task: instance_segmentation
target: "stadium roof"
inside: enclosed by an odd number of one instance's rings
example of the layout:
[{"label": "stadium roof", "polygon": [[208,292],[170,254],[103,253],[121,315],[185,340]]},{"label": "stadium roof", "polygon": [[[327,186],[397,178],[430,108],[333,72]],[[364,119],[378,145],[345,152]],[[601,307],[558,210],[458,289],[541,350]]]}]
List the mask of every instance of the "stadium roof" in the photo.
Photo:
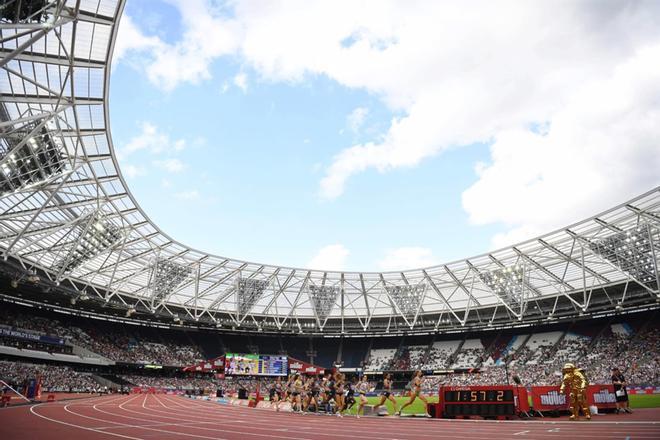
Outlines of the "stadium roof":
[{"label": "stadium roof", "polygon": [[[107,301],[122,301],[127,307],[174,315],[182,313],[190,319],[241,324],[268,322],[277,327],[304,323],[320,330],[329,322],[342,326],[349,320],[366,331],[375,321],[393,320],[405,327],[439,327],[442,322],[463,325],[475,319],[488,321],[490,315],[523,321],[529,314],[550,318],[560,304],[566,303],[576,312],[590,312],[595,292],[606,293],[609,308],[620,307],[633,297],[655,304],[658,298],[658,260],[660,256],[660,186],[592,218],[515,246],[438,266],[395,272],[339,272],[261,264],[208,254],[178,242],[159,229],[143,212],[122,177],[112,143],[108,108],[110,61],[124,2],[120,0],[13,1],[0,11],[0,249],[5,258],[18,259],[25,269],[41,269],[53,283],[69,284]],[[615,298],[606,292],[611,286],[618,286]]]}]

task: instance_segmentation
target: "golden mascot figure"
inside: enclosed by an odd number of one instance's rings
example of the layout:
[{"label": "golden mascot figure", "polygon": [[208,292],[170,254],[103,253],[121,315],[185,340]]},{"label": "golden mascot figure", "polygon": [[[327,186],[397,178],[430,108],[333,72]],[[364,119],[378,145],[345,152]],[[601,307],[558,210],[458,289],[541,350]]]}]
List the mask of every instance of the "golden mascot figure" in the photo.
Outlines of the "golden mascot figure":
[{"label": "golden mascot figure", "polygon": [[588,384],[584,370],[576,368],[572,363],[566,363],[562,369],[563,377],[560,389],[560,393],[564,393],[569,392],[569,409],[571,413],[570,420],[578,420],[580,408],[582,409],[587,420],[591,420],[591,414],[587,404],[586,391]]}]

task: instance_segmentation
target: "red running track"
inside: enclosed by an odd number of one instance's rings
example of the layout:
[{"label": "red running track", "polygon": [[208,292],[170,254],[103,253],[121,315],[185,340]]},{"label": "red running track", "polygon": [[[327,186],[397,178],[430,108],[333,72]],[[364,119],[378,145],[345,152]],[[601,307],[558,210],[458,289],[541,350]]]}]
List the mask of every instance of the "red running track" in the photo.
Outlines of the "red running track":
[{"label": "red running track", "polygon": [[527,421],[476,421],[382,417],[357,418],[293,414],[218,404],[213,402],[193,400],[178,396],[158,395],[107,396],[66,402],[46,403],[0,409],[0,439],[69,439],[73,440],[94,439],[233,439],[264,440],[275,439],[308,440],[347,439],[357,438],[366,440],[403,439],[469,438],[474,440],[515,439],[549,439],[553,438],[572,439],[660,439],[660,409],[639,410],[630,418],[602,421],[580,422],[531,420]]}]

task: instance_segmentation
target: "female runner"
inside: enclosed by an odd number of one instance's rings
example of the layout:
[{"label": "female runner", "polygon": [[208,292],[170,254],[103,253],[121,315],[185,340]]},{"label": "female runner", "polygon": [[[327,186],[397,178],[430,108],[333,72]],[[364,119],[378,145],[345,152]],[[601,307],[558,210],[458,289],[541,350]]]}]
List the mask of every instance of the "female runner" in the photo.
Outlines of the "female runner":
[{"label": "female runner", "polygon": [[336,398],[336,383],[332,374],[331,373],[325,383],[326,397],[326,413],[330,414],[333,409],[333,404]]},{"label": "female runner", "polygon": [[356,388],[359,395],[360,402],[357,411],[357,418],[361,417],[360,416],[360,412],[364,407],[368,401],[366,397],[366,394],[369,388],[369,383],[366,375],[363,375],[357,385]]},{"label": "female runner", "polygon": [[346,380],[345,388],[345,392],[344,411],[353,409],[351,408],[356,404],[355,396],[358,379],[356,376],[352,381]]},{"label": "female runner", "polygon": [[271,407],[274,402],[276,411],[279,411],[279,405],[280,401],[284,399],[284,386],[282,383],[281,377],[277,377],[270,391],[270,395]]},{"label": "female runner", "polygon": [[345,395],[344,397],[345,388],[344,379],[341,373],[337,372],[335,375],[335,384],[336,392],[335,399],[337,411],[337,417],[343,417],[342,413],[345,408]]},{"label": "female runner", "polygon": [[301,394],[302,406],[302,413],[303,415],[307,412],[310,401],[311,391],[311,377],[305,377],[302,379],[303,385],[303,390]]},{"label": "female runner", "polygon": [[292,407],[295,412],[301,412],[302,406],[301,395],[303,391],[303,382],[300,375],[296,374],[293,381],[293,389],[292,396],[293,398],[292,403]]},{"label": "female runner", "polygon": [[383,380],[383,390],[381,393],[381,399],[379,403],[373,407],[376,414],[379,407],[385,404],[386,400],[392,401],[394,408],[394,413],[397,414],[397,405],[396,400],[392,394],[392,378],[391,374],[386,374]]},{"label": "female runner", "polygon": [[313,376],[310,380],[310,391],[308,397],[308,408],[313,407],[313,412],[318,412],[319,400],[320,393],[321,387],[318,376]]},{"label": "female runner", "polygon": [[289,401],[293,406],[292,392],[293,394],[293,383],[295,375],[295,374],[292,373],[288,378],[285,387],[285,399],[283,400]]},{"label": "female runner", "polygon": [[412,379],[409,383],[410,390],[409,394],[410,398],[408,402],[404,403],[404,404],[398,412],[399,417],[403,409],[410,405],[414,402],[416,398],[420,398],[425,404],[425,414],[427,414],[428,398],[421,393],[421,389],[423,378],[423,373],[419,370],[415,372],[415,373]]}]

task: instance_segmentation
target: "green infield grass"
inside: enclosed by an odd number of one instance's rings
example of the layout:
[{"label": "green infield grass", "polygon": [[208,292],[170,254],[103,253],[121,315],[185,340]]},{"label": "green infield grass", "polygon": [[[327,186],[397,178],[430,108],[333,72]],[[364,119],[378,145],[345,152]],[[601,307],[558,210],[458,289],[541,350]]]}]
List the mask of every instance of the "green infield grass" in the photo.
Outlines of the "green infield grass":
[{"label": "green infield grass", "polygon": [[655,408],[660,407],[660,394],[642,394],[638,395],[629,395],[629,401],[631,409],[640,408]]},{"label": "green infield grass", "polygon": [[[660,407],[660,395],[629,395],[631,409],[640,408],[655,408]],[[402,414],[424,414],[424,404],[420,399],[416,399],[413,403],[404,410]],[[402,405],[410,399],[406,397],[395,397],[397,404],[397,408],[401,408]],[[380,397],[368,397],[368,405],[375,405],[380,401]],[[387,400],[385,405],[391,415],[394,413],[393,403]],[[346,414],[355,414],[358,407],[358,403],[356,403],[351,410],[346,411]],[[435,403],[438,401],[438,397],[429,397],[429,403]],[[359,402],[358,398],[355,399]]]}]

